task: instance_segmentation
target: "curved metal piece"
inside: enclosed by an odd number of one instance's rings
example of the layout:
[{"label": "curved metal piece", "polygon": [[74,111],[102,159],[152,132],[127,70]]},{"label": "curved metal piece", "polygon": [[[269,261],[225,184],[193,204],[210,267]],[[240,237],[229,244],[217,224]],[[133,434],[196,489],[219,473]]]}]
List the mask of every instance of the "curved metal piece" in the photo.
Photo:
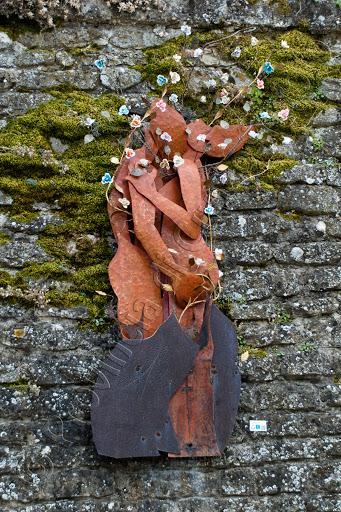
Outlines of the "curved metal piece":
[{"label": "curved metal piece", "polygon": [[241,381],[237,363],[238,351],[238,344],[235,330],[231,321],[213,304],[211,312],[211,332],[214,348],[212,363],[212,377],[214,393],[214,421],[217,443],[220,451],[223,451],[233,430],[237,414],[240,395]]},{"label": "curved metal piece", "polygon": [[205,152],[209,156],[219,158],[227,158],[241,149],[245,144],[249,138],[249,133],[253,126],[233,125],[228,128],[223,128],[218,125],[212,127],[207,137],[207,143],[210,148]]},{"label": "curved metal piece", "polygon": [[163,320],[163,315],[161,293],[156,272],[151,266],[151,261],[146,253],[138,247],[133,245],[131,242],[122,237],[119,241],[118,249],[114,257],[109,264],[109,277],[111,285],[118,298],[118,319],[121,325],[122,336],[129,338],[129,326],[135,326],[143,319],[143,337],[149,336],[155,332]]},{"label": "curved metal piece", "polygon": [[[182,155],[185,151],[187,147],[186,134],[186,123],[183,117],[174,108],[167,104],[164,112],[155,107],[157,102],[156,100],[151,107],[154,108],[154,115],[150,123],[149,131],[154,141],[155,145],[158,149],[158,155],[162,158],[172,159],[175,154],[179,154]],[[172,140],[170,142],[166,142],[159,137],[163,132],[167,132],[171,136]],[[169,146],[171,151],[168,155],[164,152],[165,145]]]},{"label": "curved metal piece", "polygon": [[123,341],[118,343],[109,357],[102,366],[94,391],[91,417],[93,437],[98,453],[109,457],[120,458],[158,456],[162,452],[179,453],[179,447],[168,412],[169,401],[191,370],[199,347],[184,333],[174,315],[171,315],[160,327],[153,336],[147,339]]}]

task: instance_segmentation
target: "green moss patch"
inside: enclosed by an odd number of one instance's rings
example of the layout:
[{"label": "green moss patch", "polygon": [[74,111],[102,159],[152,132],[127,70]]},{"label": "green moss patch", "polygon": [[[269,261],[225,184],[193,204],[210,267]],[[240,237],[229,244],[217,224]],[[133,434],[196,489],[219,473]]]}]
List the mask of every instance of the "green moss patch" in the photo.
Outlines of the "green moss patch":
[{"label": "green moss patch", "polygon": [[[181,53],[185,45],[189,48],[205,47],[208,42],[222,59],[234,61],[252,80],[261,66],[269,60],[276,70],[266,79],[264,90],[258,90],[255,86],[238,101],[233,103],[227,108],[223,118],[231,124],[261,124],[260,113],[266,111],[271,115],[271,120],[265,122],[266,134],[262,140],[254,140],[248,143],[243,150],[231,158],[228,162],[229,167],[249,177],[255,176],[260,184],[266,188],[274,186],[274,180],[284,169],[289,169],[297,162],[279,153],[268,156],[263,149],[271,143],[281,143],[284,135],[295,138],[309,131],[312,118],[320,111],[334,104],[322,97],[319,89],[322,79],[331,76],[340,76],[340,66],[327,66],[331,54],[310,35],[297,29],[282,33],[253,32],[252,36],[258,37],[258,44],[251,47],[250,40],[251,35],[241,33],[235,36],[221,31],[197,33],[187,38],[181,36],[158,47],[145,49],[146,63],[138,67],[143,76],[154,88],[156,94],[162,89],[156,85],[156,78],[158,74],[168,75],[169,70],[177,71],[182,75],[192,73],[183,68],[193,65],[194,60],[184,58],[177,64],[171,56]],[[218,84],[216,92],[205,88],[197,95],[187,89],[184,79],[176,85],[169,84],[169,93],[175,93],[202,118],[207,122],[211,121],[220,107],[214,101],[216,94],[222,86]],[[287,106],[290,110],[289,120],[282,123],[276,114]],[[240,59],[232,59],[231,54],[237,45],[241,48]],[[288,1],[272,2],[279,8],[288,9]],[[200,103],[200,97],[203,93],[207,96],[207,104]],[[251,105],[250,111],[246,112],[243,107],[246,101]],[[281,48],[281,40],[287,41],[289,48]],[[224,87],[233,94],[233,85],[229,84]]]},{"label": "green moss patch", "polygon": [[[104,172],[114,172],[114,167],[110,162],[111,157],[120,154],[121,148],[118,141],[127,134],[128,121],[116,113],[122,101],[109,93],[96,98],[77,90],[49,91],[54,96],[53,100],[8,123],[7,127],[0,132],[0,189],[14,196],[14,204],[4,209],[16,222],[29,222],[37,218],[37,212],[32,209],[35,202],[45,202],[56,208],[56,213],[64,222],[60,225],[49,225],[39,237],[39,242],[53,260],[39,264],[29,262],[14,277],[1,273],[1,286],[11,285],[25,289],[30,280],[41,278],[71,282],[71,289],[67,292],[49,292],[46,297],[51,303],[62,306],[85,304],[93,317],[103,317],[103,308],[107,302],[107,297],[96,295],[95,290],[111,292],[107,276],[107,265],[112,255],[108,240],[110,227],[106,211],[105,188],[100,182]],[[94,119],[96,128],[96,139],[88,144],[84,144],[84,136],[90,132],[85,123],[86,118]],[[66,150],[61,154],[53,150],[50,140],[52,136],[60,140]],[[102,115],[103,111],[110,114],[110,119]],[[8,238],[4,235],[0,241],[5,243]]]}]

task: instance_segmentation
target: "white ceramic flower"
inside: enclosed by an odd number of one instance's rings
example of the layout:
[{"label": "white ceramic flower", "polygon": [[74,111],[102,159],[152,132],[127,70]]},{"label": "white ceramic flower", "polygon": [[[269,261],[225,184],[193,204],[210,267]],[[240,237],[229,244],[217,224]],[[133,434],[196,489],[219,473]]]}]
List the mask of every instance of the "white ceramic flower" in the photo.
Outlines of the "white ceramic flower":
[{"label": "white ceramic flower", "polygon": [[208,88],[215,87],[217,85],[216,80],[212,79],[209,79],[206,83],[206,84]]},{"label": "white ceramic flower", "polygon": [[174,167],[178,168],[179,167],[184,164],[184,159],[179,155],[174,155],[173,160]]},{"label": "white ceramic flower", "polygon": [[215,253],[215,257],[217,261],[222,261],[224,258],[224,252],[223,250],[219,248],[215,248],[214,253]]},{"label": "white ceramic flower", "polygon": [[203,50],[200,48],[198,48],[194,50],[193,56],[196,58],[198,58],[202,56],[203,54]]},{"label": "white ceramic flower", "polygon": [[180,75],[176,72],[172,72],[172,71],[168,74],[170,75],[171,83],[174,84],[178,83],[181,79]]},{"label": "white ceramic flower", "polygon": [[172,139],[171,135],[167,132],[163,132],[160,137],[163,140],[167,142],[171,142],[172,140]]},{"label": "white ceramic flower", "polygon": [[183,33],[187,36],[191,35],[191,27],[185,23],[180,27],[180,28]]},{"label": "white ceramic flower", "polygon": [[200,141],[204,142],[206,139],[206,135],[204,134],[200,134],[197,136],[197,140]]},{"label": "white ceramic flower", "polygon": [[150,163],[149,160],[145,159],[140,159],[138,163],[140,165],[143,167],[147,167],[149,164]]},{"label": "white ceramic flower", "polygon": [[124,198],[119,198],[118,201],[122,204],[123,208],[127,209],[129,207],[130,203],[130,202],[127,198],[123,197]]}]

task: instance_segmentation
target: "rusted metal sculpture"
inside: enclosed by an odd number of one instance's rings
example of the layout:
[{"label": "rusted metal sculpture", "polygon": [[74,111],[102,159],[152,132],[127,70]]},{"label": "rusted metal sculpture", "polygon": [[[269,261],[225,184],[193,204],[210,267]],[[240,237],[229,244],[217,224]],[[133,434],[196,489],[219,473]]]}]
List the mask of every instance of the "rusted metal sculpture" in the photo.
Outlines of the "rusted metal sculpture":
[{"label": "rusted metal sculpture", "polygon": [[231,323],[212,303],[212,295],[219,281],[219,271],[213,254],[201,236],[201,224],[205,221],[204,211],[207,200],[205,186],[206,177],[200,159],[204,154],[216,158],[226,158],[240,149],[247,141],[251,127],[238,125],[226,128],[207,125],[200,119],[188,124],[176,110],[161,100],[152,104],[150,125],[144,131],[145,143],[139,150],[126,150],[116,174],[108,208],[112,229],[119,247],[109,266],[109,279],[118,299],[118,318],[123,339],[116,346],[100,370],[92,405],[92,424],[94,441],[100,454],[118,458],[160,455],[164,451],[171,457],[212,456],[221,454],[232,431],[239,401],[240,379],[236,364],[237,350],[236,336]]}]

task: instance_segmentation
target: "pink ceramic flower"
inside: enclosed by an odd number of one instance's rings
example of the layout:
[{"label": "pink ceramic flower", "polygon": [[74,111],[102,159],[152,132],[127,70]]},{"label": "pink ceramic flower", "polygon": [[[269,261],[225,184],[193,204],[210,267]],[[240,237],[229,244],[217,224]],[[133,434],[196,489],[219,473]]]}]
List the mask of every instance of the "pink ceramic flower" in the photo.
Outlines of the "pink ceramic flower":
[{"label": "pink ceramic flower", "polygon": [[132,119],[130,123],[130,125],[133,129],[138,128],[141,126],[141,117],[138,115],[133,115]]},{"label": "pink ceramic flower", "polygon": [[165,112],[166,111],[166,107],[167,105],[162,99],[158,101],[155,105],[158,109],[160,109],[161,112]]},{"label": "pink ceramic flower", "polygon": [[259,79],[257,79],[256,84],[257,88],[260,89],[264,89],[264,81]]},{"label": "pink ceramic flower", "polygon": [[130,159],[131,158],[135,156],[135,152],[134,150],[130,148],[126,148],[125,150],[125,154],[126,158]]},{"label": "pink ceramic flower", "polygon": [[278,117],[284,121],[286,121],[288,119],[289,113],[289,108],[285,108],[278,112]]}]

